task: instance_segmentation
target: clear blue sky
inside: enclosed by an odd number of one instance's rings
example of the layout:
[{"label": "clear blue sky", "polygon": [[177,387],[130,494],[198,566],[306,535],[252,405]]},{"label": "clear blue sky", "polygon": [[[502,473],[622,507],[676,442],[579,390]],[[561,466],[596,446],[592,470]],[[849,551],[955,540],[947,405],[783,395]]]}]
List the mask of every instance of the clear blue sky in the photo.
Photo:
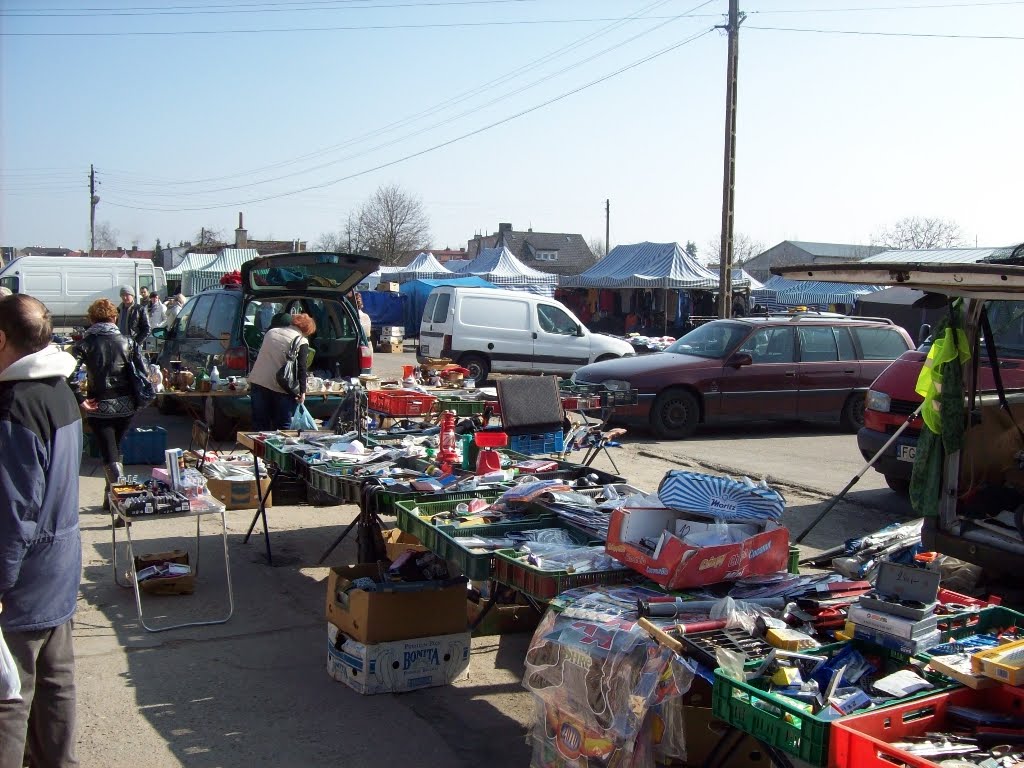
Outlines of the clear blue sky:
[{"label": "clear blue sky", "polygon": [[[694,240],[705,255],[720,229],[726,40],[717,30],[581,92],[444,147],[382,169],[362,172],[457,138],[575,89],[722,23],[727,0],[713,0],[681,19],[699,0],[148,0],[6,0],[1,3],[0,244],[88,247],[88,165],[94,162],[101,182],[98,218],[120,230],[122,245],[189,240],[204,226],[231,233],[242,210],[251,237],[312,240],[333,229],[380,184],[394,182],[422,198],[431,220],[434,247],[461,246],[477,231],[493,231],[501,220],[522,228],[604,236],[604,199],[611,198],[611,242]],[[740,0],[747,17],[740,38],[736,229],[767,246],[786,239],[865,243],[884,226],[909,214],[955,219],[970,244],[1003,245],[1024,240],[1020,211],[1024,173],[1024,2],[960,2],[945,0]],[[1017,36],[1016,40],[831,34],[768,30],[759,27],[974,36]]]}]

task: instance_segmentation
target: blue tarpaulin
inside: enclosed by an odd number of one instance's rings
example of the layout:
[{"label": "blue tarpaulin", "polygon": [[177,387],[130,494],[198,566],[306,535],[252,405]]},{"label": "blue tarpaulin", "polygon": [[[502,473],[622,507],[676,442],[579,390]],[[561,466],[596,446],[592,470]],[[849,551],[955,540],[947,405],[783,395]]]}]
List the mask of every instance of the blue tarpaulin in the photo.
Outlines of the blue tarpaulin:
[{"label": "blue tarpaulin", "polygon": [[405,322],[404,315],[404,296],[388,291],[361,291],[360,295],[363,301],[364,311],[370,316],[373,328],[378,329],[384,326],[404,326]]},{"label": "blue tarpaulin", "polygon": [[404,300],[405,333],[407,337],[419,335],[419,329],[424,307],[431,291],[440,286],[481,287],[496,288],[493,284],[479,277],[471,277],[431,280],[414,280],[401,284],[400,292]]}]

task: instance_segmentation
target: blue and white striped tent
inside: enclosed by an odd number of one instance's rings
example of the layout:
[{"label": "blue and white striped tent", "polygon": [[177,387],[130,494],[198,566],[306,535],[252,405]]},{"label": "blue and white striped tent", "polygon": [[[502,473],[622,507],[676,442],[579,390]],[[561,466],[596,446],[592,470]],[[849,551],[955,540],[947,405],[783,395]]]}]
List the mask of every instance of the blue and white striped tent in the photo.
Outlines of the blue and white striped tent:
[{"label": "blue and white striped tent", "polygon": [[429,252],[421,252],[407,266],[395,268],[386,279],[402,283],[411,280],[426,280],[450,278],[454,274],[443,265]]},{"label": "blue and white striped tent", "polygon": [[[561,287],[614,289],[625,288],[648,288],[717,290],[719,283],[718,274],[698,263],[677,243],[661,243],[643,242],[617,246],[591,268],[579,275],[563,276],[560,281]],[[734,273],[734,288],[745,288],[750,282]]]},{"label": "blue and white striped tent", "polygon": [[524,264],[515,257],[507,247],[483,249],[480,254],[454,276],[477,276],[501,288],[526,291],[550,297],[558,283],[558,279],[556,275],[536,270]]},{"label": "blue and white striped tent", "polygon": [[182,288],[185,295],[192,296],[205,289],[219,285],[221,279],[225,274],[239,270],[243,263],[259,257],[259,252],[255,249],[224,248],[219,251],[214,260],[202,267],[182,274]]},{"label": "blue and white striped tent", "polygon": [[772,275],[759,289],[752,290],[751,294],[755,305],[760,305],[770,312],[784,311],[793,306],[816,306],[824,310],[835,304],[844,304],[848,309],[853,307],[860,297],[880,290],[880,286],[833,283],[794,280]]}]

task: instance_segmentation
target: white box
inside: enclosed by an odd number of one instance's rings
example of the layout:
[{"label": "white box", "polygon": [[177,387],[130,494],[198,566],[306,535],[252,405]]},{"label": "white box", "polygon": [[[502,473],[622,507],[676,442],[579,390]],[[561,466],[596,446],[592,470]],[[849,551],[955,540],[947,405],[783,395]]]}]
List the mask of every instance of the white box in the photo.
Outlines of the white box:
[{"label": "white box", "polygon": [[348,637],[332,624],[327,624],[327,669],[329,676],[362,694],[395,693],[450,684],[454,680],[466,678],[470,657],[471,636],[469,632],[375,644],[363,644]]},{"label": "white box", "polygon": [[172,489],[180,491],[182,487],[181,476],[181,465],[183,462],[183,451],[179,448],[165,450],[165,466],[168,478],[168,483]]},{"label": "white box", "polygon": [[381,340],[402,340],[404,337],[404,326],[383,326],[380,335]]}]

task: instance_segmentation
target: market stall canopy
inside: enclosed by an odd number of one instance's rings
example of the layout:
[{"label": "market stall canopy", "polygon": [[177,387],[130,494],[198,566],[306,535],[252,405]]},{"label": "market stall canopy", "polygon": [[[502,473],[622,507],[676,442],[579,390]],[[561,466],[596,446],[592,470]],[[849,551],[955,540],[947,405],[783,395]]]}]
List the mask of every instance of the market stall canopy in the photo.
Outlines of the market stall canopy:
[{"label": "market stall canopy", "polygon": [[762,288],[764,284],[754,278],[741,268],[733,268],[733,287],[746,287],[752,292]]},{"label": "market stall canopy", "polygon": [[218,258],[218,254],[198,253],[188,253],[179,264],[172,268],[165,271],[165,276],[169,278],[180,278],[183,274],[193,272],[202,269],[213,262]]},{"label": "market stall canopy", "polygon": [[431,292],[438,286],[476,287],[495,288],[495,285],[481,278],[473,276],[467,276],[436,280],[413,280],[402,284],[399,290],[404,302],[404,320],[406,336],[418,336],[420,323],[424,307]]},{"label": "market stall canopy", "polygon": [[429,252],[423,252],[418,255],[406,266],[398,268],[388,273],[387,279],[402,282],[421,279],[442,279],[452,276],[452,272],[444,266]]},{"label": "market stall canopy", "polygon": [[357,286],[357,290],[362,291],[374,291],[382,281],[390,281],[393,273],[401,269],[401,267],[391,266],[383,266],[374,272],[366,276]]},{"label": "market stall canopy", "polygon": [[865,317],[880,317],[889,319],[906,330],[911,337],[919,342],[922,326],[927,325],[934,326],[947,311],[947,301],[945,296],[900,286],[893,286],[862,297],[857,305],[857,315]]},{"label": "market stall canopy", "polygon": [[189,296],[194,295],[205,289],[219,285],[222,277],[226,274],[240,270],[243,263],[261,256],[256,249],[224,248],[218,252],[214,260],[202,267],[182,275],[182,293]]},{"label": "market stall canopy", "polygon": [[523,290],[546,296],[552,296],[559,279],[556,275],[536,270],[524,264],[515,257],[508,248],[486,248],[457,274],[467,276],[471,275],[479,277],[498,287],[516,290]]},{"label": "market stall canopy", "polygon": [[[711,290],[718,289],[719,276],[697,262],[677,243],[659,243],[643,242],[617,246],[595,265],[581,274],[573,276],[563,276],[559,284],[563,287],[617,289],[628,288],[698,289]],[[741,281],[733,287],[741,288],[747,285]]]},{"label": "market stall canopy", "polygon": [[865,284],[855,285],[822,281],[809,282],[775,275],[770,278],[759,288],[751,291],[754,303],[759,304],[769,311],[776,311],[787,307],[813,305],[825,306],[835,304],[854,305],[862,297],[878,291],[879,286]]}]

